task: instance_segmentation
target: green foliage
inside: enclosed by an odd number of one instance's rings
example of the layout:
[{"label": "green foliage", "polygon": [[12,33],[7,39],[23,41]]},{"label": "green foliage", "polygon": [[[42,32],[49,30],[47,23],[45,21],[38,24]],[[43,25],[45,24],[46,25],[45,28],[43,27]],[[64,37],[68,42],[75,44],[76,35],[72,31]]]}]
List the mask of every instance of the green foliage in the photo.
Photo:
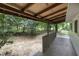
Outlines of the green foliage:
[{"label": "green foliage", "polygon": [[71,29],[70,23],[66,22],[62,22],[64,23],[59,23],[58,25],[58,29],[59,31],[62,30],[70,31]]}]

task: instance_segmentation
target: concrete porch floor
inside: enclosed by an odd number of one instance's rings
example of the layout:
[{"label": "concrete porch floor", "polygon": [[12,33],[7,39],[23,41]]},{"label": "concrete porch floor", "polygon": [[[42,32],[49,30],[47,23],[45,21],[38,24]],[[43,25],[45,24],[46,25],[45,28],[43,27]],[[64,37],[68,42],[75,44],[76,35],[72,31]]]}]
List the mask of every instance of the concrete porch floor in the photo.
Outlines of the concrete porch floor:
[{"label": "concrete porch floor", "polygon": [[52,43],[45,54],[43,55],[46,56],[76,56],[76,54],[73,48],[71,43],[70,38],[68,35],[60,35],[58,33],[56,38]]}]

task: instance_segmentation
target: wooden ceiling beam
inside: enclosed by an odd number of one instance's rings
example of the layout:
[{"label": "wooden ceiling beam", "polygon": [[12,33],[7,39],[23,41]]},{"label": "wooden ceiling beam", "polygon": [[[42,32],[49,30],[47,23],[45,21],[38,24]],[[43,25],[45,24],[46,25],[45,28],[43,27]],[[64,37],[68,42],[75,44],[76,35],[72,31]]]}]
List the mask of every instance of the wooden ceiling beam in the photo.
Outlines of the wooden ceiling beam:
[{"label": "wooden ceiling beam", "polygon": [[29,3],[25,5],[21,10],[21,11],[25,11],[23,10],[27,9],[33,5],[35,3]]},{"label": "wooden ceiling beam", "polygon": [[34,15],[35,16],[39,15],[51,9],[56,7],[57,6],[61,5],[63,3],[56,3],[52,5],[41,11]]},{"label": "wooden ceiling beam", "polygon": [[65,22],[64,18],[63,20],[54,22],[52,23],[56,24],[60,23]]},{"label": "wooden ceiling beam", "polygon": [[48,19],[51,19],[49,20],[59,17],[63,16],[61,15],[66,15],[66,12],[59,14]]},{"label": "wooden ceiling beam", "polygon": [[63,15],[62,15],[58,17],[51,19],[52,20],[60,18],[66,16],[65,14]]},{"label": "wooden ceiling beam", "polygon": [[43,18],[48,17],[57,13],[63,11],[67,9],[67,7],[65,7],[61,9],[49,14],[41,18]]},{"label": "wooden ceiling beam", "polygon": [[35,14],[33,11],[29,10],[26,11],[33,14]]},{"label": "wooden ceiling beam", "polygon": [[64,22],[65,21],[65,17],[61,17],[63,18],[52,20],[49,22],[53,23],[57,23]]},{"label": "wooden ceiling beam", "polygon": [[[26,11],[32,14],[32,15],[36,14],[36,13],[30,10],[28,10]],[[39,15],[38,19],[39,17],[39,20],[42,16]],[[34,15],[34,17],[35,17],[35,16]]]},{"label": "wooden ceiling beam", "polygon": [[52,21],[60,19],[64,17],[66,17],[66,15],[62,15],[64,16],[58,17],[57,18],[50,20]]},{"label": "wooden ceiling beam", "polygon": [[64,21],[65,17],[64,15],[63,17],[62,17],[58,19],[53,19],[53,22],[60,21],[63,19]]},{"label": "wooden ceiling beam", "polygon": [[56,21],[59,22],[57,21],[61,22],[62,18],[66,19],[65,18],[66,15],[62,15],[62,16],[51,20],[47,19],[41,19],[50,23],[56,23]]}]

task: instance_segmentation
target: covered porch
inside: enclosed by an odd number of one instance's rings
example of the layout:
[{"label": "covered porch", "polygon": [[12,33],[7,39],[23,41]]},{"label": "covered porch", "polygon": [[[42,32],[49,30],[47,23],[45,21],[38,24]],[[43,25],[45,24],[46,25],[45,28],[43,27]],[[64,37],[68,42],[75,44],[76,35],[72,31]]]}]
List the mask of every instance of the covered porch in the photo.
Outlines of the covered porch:
[{"label": "covered porch", "polygon": [[[72,27],[72,24],[70,24],[71,26],[71,32],[70,30],[68,34],[61,33],[58,29],[58,27],[59,29],[58,24],[65,22],[66,20],[67,11],[69,7],[68,8],[68,4],[64,3],[0,3],[0,13],[4,13],[7,14],[21,17],[30,19],[36,21],[47,23],[47,26],[46,31],[44,35],[40,36],[41,38],[39,39],[42,39],[42,50],[44,51],[40,52],[37,53],[33,55],[35,56],[77,56],[78,54],[79,49],[78,47],[79,45],[75,43],[77,42],[75,41],[78,41],[78,37],[77,38],[75,34],[71,35],[73,25]],[[51,26],[49,25],[53,24],[54,26],[54,28],[52,32],[51,30]],[[75,30],[77,33],[76,28],[77,28],[75,25]],[[75,40],[75,36],[76,38],[77,40]]]}]

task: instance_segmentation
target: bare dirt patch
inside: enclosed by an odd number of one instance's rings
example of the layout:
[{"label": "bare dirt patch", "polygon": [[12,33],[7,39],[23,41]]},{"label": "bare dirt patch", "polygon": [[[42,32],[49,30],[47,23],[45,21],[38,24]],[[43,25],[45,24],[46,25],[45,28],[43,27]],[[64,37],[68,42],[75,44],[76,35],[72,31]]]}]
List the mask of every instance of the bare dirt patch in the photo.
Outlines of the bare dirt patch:
[{"label": "bare dirt patch", "polygon": [[42,52],[42,37],[44,34],[43,35],[39,35],[35,37],[21,36],[14,36],[9,39],[12,39],[13,40],[13,44],[5,44],[0,50],[0,55],[5,56],[3,55],[16,56],[30,56],[36,54],[38,52]]}]

